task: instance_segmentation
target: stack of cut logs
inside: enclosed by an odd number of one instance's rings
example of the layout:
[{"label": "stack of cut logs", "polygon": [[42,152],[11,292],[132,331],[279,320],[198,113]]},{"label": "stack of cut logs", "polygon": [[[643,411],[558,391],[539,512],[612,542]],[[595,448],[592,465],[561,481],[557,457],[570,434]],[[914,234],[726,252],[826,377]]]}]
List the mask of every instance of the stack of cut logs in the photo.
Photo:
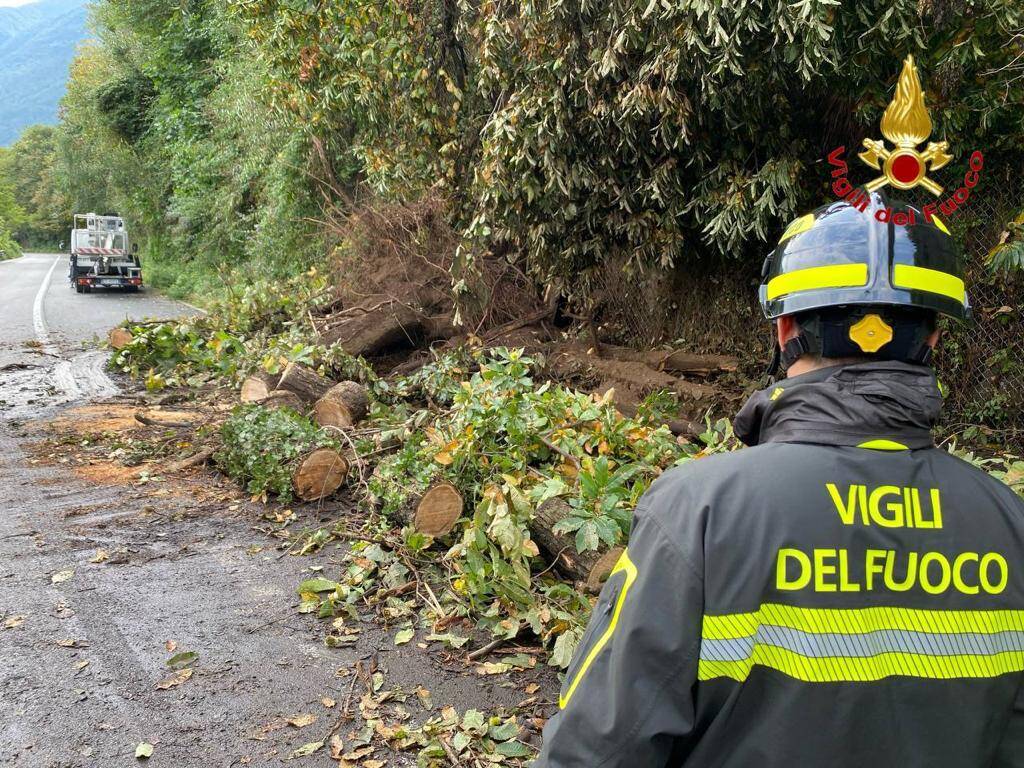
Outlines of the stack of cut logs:
[{"label": "stack of cut logs", "polygon": [[[281,374],[260,373],[249,377],[242,384],[240,398],[243,403],[257,404],[269,408],[289,407],[314,419],[320,426],[340,430],[351,428],[366,416],[369,406],[368,393],[362,385],[353,381],[336,382],[322,376],[308,366],[294,362],[288,365]],[[331,447],[318,447],[296,461],[292,473],[293,488],[297,497],[304,500],[317,500],[333,494],[344,482],[348,474],[350,459]]]},{"label": "stack of cut logs", "polygon": [[[691,354],[677,350],[635,351],[603,344],[597,352],[577,343],[554,348],[549,364],[552,372],[564,379],[574,379],[584,368],[599,392],[617,391],[616,407],[628,416],[636,412],[636,403],[655,388],[673,391],[685,400],[701,404],[719,393],[710,385],[681,378],[687,376],[703,379],[714,374],[736,371],[740,361],[731,356]],[[309,416],[322,427],[347,432],[368,415],[369,399],[366,389],[356,381],[331,381],[305,365],[293,362],[280,374],[256,374],[243,381],[240,395],[242,403],[255,403],[268,408],[288,407]],[[581,589],[597,593],[621,554],[621,547],[577,553],[573,534],[554,534],[555,524],[571,513],[567,501],[555,497],[541,505],[528,527],[543,557]],[[403,521],[423,534],[438,538],[448,535],[462,516],[465,502],[459,490],[448,482],[437,482],[399,513]],[[330,495],[343,485],[354,457],[330,447],[318,447],[295,462],[292,475],[294,491],[302,500],[317,500]],[[374,307],[374,311],[343,318],[326,333],[353,355],[377,351],[393,341],[395,322],[407,331],[400,316],[387,323],[373,316],[385,310]],[[682,418],[667,423],[675,434],[699,434],[705,426]],[[131,333],[117,328],[111,335],[111,345],[118,349],[131,341]],[[444,336],[439,332],[429,332],[423,338]]]},{"label": "stack of cut logs", "polygon": [[[247,378],[242,385],[240,396],[243,403],[255,403],[269,408],[289,407],[312,418],[319,426],[343,432],[353,427],[366,416],[369,408],[369,395],[362,385],[353,381],[335,382],[320,375],[307,366],[293,361],[280,375],[260,373]],[[346,456],[332,448],[321,447],[298,459],[292,475],[295,494],[303,500],[316,500],[332,494],[344,483],[352,456]],[[463,498],[455,487],[445,481],[432,485],[405,513],[406,522],[422,533],[434,537],[448,535],[463,512]]]}]

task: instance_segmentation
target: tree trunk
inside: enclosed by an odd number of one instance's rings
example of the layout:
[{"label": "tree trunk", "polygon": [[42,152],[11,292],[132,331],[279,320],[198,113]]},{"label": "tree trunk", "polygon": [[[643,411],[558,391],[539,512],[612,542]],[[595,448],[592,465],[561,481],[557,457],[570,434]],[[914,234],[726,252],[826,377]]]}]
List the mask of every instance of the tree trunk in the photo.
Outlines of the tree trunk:
[{"label": "tree trunk", "polygon": [[264,400],[275,390],[279,389],[280,375],[260,372],[244,379],[240,392],[240,399],[242,403],[258,403]]},{"label": "tree trunk", "polygon": [[351,381],[343,381],[334,386],[316,402],[313,412],[315,420],[319,425],[344,428],[352,426],[365,418],[369,408],[369,396],[367,390],[357,382]]},{"label": "tree trunk", "polygon": [[286,390],[273,390],[268,396],[261,400],[259,404],[264,407],[273,409],[287,407],[297,411],[301,413],[305,413],[307,409],[307,404],[297,395],[293,392]]},{"label": "tree trunk", "polygon": [[304,401],[311,404],[323,397],[336,383],[320,375],[310,368],[300,363],[292,362],[285,369],[278,384],[279,389],[288,390],[296,394]]},{"label": "tree trunk", "polygon": [[569,515],[572,510],[566,501],[557,497],[544,502],[537,511],[529,526],[532,537],[545,557],[561,572],[575,582],[582,582],[590,592],[598,591],[617,561],[622,548],[614,548],[610,550],[602,545],[598,550],[579,553],[575,547],[575,534],[554,533],[552,529],[555,524]]},{"label": "tree trunk", "polygon": [[115,327],[109,331],[108,337],[110,345],[114,350],[120,350],[129,344],[134,339],[131,333],[128,329],[121,327]]},{"label": "tree trunk", "polygon": [[321,499],[331,495],[343,484],[349,469],[349,462],[340,454],[331,448],[318,448],[299,460],[292,474],[292,483],[296,495],[300,500],[309,501]]},{"label": "tree trunk", "polygon": [[325,344],[338,344],[350,355],[368,357],[383,354],[392,350],[414,348],[434,340],[449,338],[456,333],[450,313],[430,315],[415,310],[403,304],[390,302],[361,314],[354,315],[324,330],[321,337]]}]

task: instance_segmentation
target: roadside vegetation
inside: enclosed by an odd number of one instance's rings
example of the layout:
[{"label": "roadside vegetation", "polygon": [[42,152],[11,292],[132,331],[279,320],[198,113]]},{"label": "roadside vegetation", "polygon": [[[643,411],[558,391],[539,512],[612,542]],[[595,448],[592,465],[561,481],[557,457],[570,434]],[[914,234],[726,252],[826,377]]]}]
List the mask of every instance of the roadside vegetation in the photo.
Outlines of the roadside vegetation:
[{"label": "roadside vegetation", "polygon": [[[0,156],[0,223],[5,184],[12,202],[7,229],[27,242],[52,242],[70,211],[119,212],[142,245],[149,284],[205,305],[209,313],[186,320],[129,322],[113,337],[111,366],[144,384],[150,399],[200,397],[210,409],[203,431],[177,455],[154,454],[152,471],[172,473],[210,461],[271,508],[284,556],[331,550],[337,562],[296,587],[301,611],[321,617],[327,646],[349,645],[366,615],[388,625],[394,645],[439,643],[488,676],[544,663],[567,666],[596,593],[624,543],[635,503],[661,472],[738,446],[725,416],[756,383],[761,361],[702,346],[700,332],[654,349],[624,345],[613,307],[620,286],[641,274],[662,278],[703,269],[711,281],[752,272],[786,220],[829,197],[829,178],[818,161],[836,146],[874,132],[903,56],[911,51],[930,79],[931,117],[964,147],[983,147],[993,186],[1007,183],[1024,158],[1020,120],[1024,89],[1017,57],[1024,13],[1015,0],[945,4],[904,0],[848,5],[828,0],[785,5],[689,3],[508,4],[449,0],[289,4],[268,0],[168,3],[98,0],[91,13],[96,36],[74,60],[59,127],[30,132]],[[416,729],[382,720],[373,704],[387,693],[373,675],[363,717],[374,726],[365,739],[419,752],[426,765],[522,760],[531,753],[511,715],[448,711]],[[1024,491],[1024,462],[988,452],[964,456]],[[324,505],[334,493],[342,496],[336,522],[297,531],[299,501]],[[991,259],[1012,269],[1018,239],[1014,224]],[[947,173],[961,178],[969,153],[959,150]]]},{"label": "roadside vegetation", "polygon": [[[347,512],[335,525],[311,531],[291,543],[291,551],[305,553],[341,542],[347,567],[301,589],[305,607],[326,619],[353,617],[378,590],[410,589],[418,598],[402,609],[402,630],[420,631],[460,649],[471,637],[444,631],[461,618],[500,640],[532,633],[548,650],[548,662],[563,668],[568,662],[595,593],[625,540],[636,501],[661,473],[674,466],[738,447],[728,422],[705,415],[680,427],[679,395],[656,388],[631,405],[614,389],[581,390],[552,359],[562,348],[556,341],[531,352],[475,340],[436,348],[405,373],[381,376],[368,361],[315,339],[313,318],[338,301],[320,274],[311,272],[287,284],[261,283],[206,315],[181,323],[131,324],[111,364],[158,391],[177,386],[202,387],[220,402],[235,400],[250,383],[272,381],[269,392],[234,408],[219,428],[213,461],[257,499],[285,504],[293,500],[296,461],[316,449],[331,449],[345,462],[341,486],[362,513],[357,519]],[[324,422],[304,388],[287,380],[297,365],[326,392],[341,379],[365,390],[368,400],[353,423]],[[946,446],[1024,494],[1024,462],[1015,456],[965,453],[950,440]],[[451,502],[423,510],[426,494],[443,487]],[[343,621],[329,629],[328,642],[346,642],[336,631]]]}]

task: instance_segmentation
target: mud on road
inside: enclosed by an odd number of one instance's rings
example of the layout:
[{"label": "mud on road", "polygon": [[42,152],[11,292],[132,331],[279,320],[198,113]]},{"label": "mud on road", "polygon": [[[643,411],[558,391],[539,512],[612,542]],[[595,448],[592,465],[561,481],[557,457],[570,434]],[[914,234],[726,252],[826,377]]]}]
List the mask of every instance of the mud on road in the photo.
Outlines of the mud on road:
[{"label": "mud on road", "polygon": [[[296,585],[337,565],[338,549],[325,549],[313,556],[282,556],[286,547],[266,533],[281,510],[247,501],[234,485],[207,469],[195,470],[192,478],[140,481],[136,472],[106,473],[104,461],[85,472],[73,455],[81,435],[43,444],[40,425],[67,432],[68,424],[49,417],[37,422],[0,424],[0,765],[17,768],[112,767],[139,764],[134,755],[138,743],[153,744],[152,767],[339,765],[324,749],[286,763],[293,751],[336,732],[346,741],[360,726],[358,705],[347,718],[342,704],[361,695],[352,671],[357,662],[376,665],[390,687],[410,692],[421,686],[431,691],[431,712],[413,695],[401,707],[416,721],[449,704],[459,710],[517,705],[527,684],[553,695],[554,675],[541,669],[515,675],[480,678],[459,659],[411,644],[395,648],[391,632],[368,621],[353,647],[326,648],[323,622],[297,613]],[[314,527],[346,512],[336,504],[331,508],[295,507],[296,525]],[[363,756],[389,766],[415,765],[415,755],[378,749]],[[197,654],[187,678],[163,689],[176,675],[167,660],[185,651]]]}]

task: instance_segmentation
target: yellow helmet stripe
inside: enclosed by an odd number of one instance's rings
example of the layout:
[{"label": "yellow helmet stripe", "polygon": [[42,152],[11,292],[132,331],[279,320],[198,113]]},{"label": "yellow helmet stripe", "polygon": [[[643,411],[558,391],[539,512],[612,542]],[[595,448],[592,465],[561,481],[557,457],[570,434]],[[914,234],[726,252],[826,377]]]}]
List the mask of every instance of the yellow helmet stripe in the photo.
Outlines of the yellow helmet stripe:
[{"label": "yellow helmet stripe", "polygon": [[965,285],[963,280],[953,275],[936,270],[916,266],[901,264],[896,264],[894,268],[893,283],[895,287],[928,292],[946,296],[953,299],[962,304],[966,303]]},{"label": "yellow helmet stripe", "polygon": [[779,241],[781,243],[794,236],[808,230],[812,227],[815,220],[814,213],[802,216],[790,223]]},{"label": "yellow helmet stripe", "polygon": [[778,275],[769,281],[766,288],[767,299],[771,300],[790,293],[817,289],[865,286],[868,281],[868,264],[840,264],[806,268]]}]

